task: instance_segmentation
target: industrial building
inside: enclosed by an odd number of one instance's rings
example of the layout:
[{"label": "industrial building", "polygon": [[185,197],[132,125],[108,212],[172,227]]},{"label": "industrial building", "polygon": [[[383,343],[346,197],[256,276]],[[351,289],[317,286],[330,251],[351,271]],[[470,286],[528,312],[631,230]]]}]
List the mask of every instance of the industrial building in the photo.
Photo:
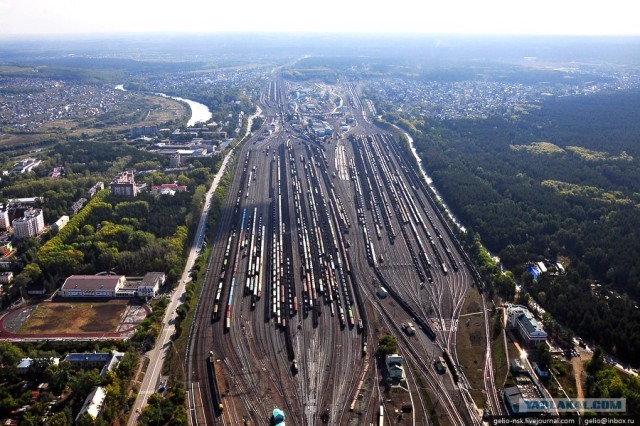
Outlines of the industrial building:
[{"label": "industrial building", "polygon": [[145,276],[138,280],[134,279],[128,280],[124,275],[73,275],[67,278],[60,289],[59,296],[65,298],[131,298],[135,297],[148,298],[156,296],[160,287],[164,284],[166,277],[164,273],[160,272],[149,272]]}]

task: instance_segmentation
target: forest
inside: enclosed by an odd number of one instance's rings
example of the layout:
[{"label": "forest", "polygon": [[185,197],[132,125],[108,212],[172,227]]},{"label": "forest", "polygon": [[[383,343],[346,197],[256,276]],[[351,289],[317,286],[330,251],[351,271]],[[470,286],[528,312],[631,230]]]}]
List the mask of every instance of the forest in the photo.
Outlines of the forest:
[{"label": "forest", "polygon": [[608,93],[587,96],[555,98],[517,117],[495,117],[482,120],[433,121],[428,119],[408,119],[396,113],[387,113],[383,118],[403,126],[412,132],[417,150],[435,184],[457,216],[471,232],[479,234],[484,245],[499,257],[505,266],[521,278],[526,262],[543,260],[560,261],[567,269],[566,276],[546,277],[528,287],[528,292],[560,321],[587,339],[603,345],[606,350],[630,361],[640,349],[640,312],[636,301],[640,295],[640,234],[640,122],[636,119],[640,106],[640,93]]}]

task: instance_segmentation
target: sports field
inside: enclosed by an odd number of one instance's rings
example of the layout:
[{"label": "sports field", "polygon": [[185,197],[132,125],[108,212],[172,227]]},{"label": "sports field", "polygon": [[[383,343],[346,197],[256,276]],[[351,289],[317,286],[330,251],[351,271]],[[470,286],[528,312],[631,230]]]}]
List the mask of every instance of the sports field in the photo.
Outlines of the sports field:
[{"label": "sports field", "polygon": [[122,320],[122,316],[128,304],[127,300],[110,300],[102,302],[45,302],[40,304],[18,330],[18,334],[75,334],[103,332],[107,333],[115,332]]}]

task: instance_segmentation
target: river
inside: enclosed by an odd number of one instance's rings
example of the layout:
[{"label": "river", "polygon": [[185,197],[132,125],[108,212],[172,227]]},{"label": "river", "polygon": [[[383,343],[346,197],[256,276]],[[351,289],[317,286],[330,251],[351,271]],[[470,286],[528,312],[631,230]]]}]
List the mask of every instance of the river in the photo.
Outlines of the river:
[{"label": "river", "polygon": [[[193,126],[197,123],[202,122],[207,122],[212,118],[212,114],[208,107],[205,105],[192,100],[181,98],[182,97],[169,96],[163,93],[152,93],[156,95],[169,98],[182,102],[186,103],[190,106],[191,114],[190,118],[188,121],[187,126],[189,127]],[[114,87],[115,91],[116,90],[126,91],[123,84],[119,84]]]}]

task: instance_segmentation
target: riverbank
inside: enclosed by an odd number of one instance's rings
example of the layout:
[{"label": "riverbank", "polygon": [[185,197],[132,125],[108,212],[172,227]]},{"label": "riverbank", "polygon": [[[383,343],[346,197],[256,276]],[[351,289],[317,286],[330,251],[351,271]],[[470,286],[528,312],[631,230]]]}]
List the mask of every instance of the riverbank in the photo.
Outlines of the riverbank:
[{"label": "riverbank", "polygon": [[[209,108],[205,105],[201,103],[192,100],[174,96],[170,96],[163,93],[155,92],[151,94],[158,96],[175,100],[181,102],[185,103],[189,106],[190,112],[190,117],[187,123],[187,127],[191,127],[198,123],[203,123],[208,121],[212,119],[212,114]],[[119,84],[114,87],[115,90],[126,91],[123,84]]]}]

